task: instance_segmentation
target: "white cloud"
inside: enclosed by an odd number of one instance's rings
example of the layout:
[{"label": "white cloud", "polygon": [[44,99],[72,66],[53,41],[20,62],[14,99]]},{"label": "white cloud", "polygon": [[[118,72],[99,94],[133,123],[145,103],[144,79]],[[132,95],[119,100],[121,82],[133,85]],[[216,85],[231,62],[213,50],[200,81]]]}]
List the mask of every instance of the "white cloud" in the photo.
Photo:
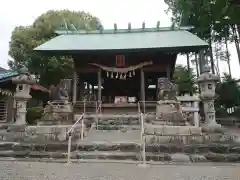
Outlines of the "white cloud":
[{"label": "white cloud", "polygon": [[[156,22],[159,21],[161,22],[161,26],[170,26],[170,17],[166,15],[164,11],[167,7],[162,0],[123,0],[119,1],[103,0],[67,0],[69,1],[61,0],[56,1],[54,0],[42,0],[40,1],[24,0],[19,1],[15,0],[8,0],[1,4],[0,19],[0,32],[1,36],[0,41],[0,66],[7,68],[8,50],[8,43],[10,39],[11,33],[15,26],[24,25],[28,25],[32,23],[36,17],[45,12],[52,9],[56,10],[63,9],[68,9],[78,11],[87,11],[100,18],[105,28],[113,28],[113,24],[116,22],[119,28],[127,28],[128,22],[131,22],[133,28],[140,27],[143,21],[145,21],[147,27],[152,27],[156,26]],[[237,60],[236,51],[233,45],[231,45],[232,60],[231,62],[233,74],[234,77],[239,77],[239,64]],[[179,56],[177,63],[181,63],[186,64],[186,58],[183,56]],[[222,71],[227,70],[225,63],[221,63]]]}]

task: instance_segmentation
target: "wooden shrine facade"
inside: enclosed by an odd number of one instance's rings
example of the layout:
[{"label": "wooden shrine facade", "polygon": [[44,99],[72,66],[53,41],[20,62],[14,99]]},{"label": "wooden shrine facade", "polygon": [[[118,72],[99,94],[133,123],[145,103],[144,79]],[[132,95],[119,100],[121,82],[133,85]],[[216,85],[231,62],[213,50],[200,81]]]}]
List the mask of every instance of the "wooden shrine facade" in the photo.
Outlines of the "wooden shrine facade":
[{"label": "wooden shrine facade", "polygon": [[73,103],[84,100],[101,102],[107,104],[126,104],[141,101],[145,102],[146,100],[153,101],[157,99],[156,85],[158,77],[168,77],[170,80],[173,74],[178,53],[198,52],[207,48],[209,45],[190,32],[191,27],[177,27],[179,28],[159,27],[158,21],[156,28],[145,28],[144,22],[141,28],[135,29],[131,29],[131,24],[128,25],[128,29],[118,29],[115,23],[114,29],[106,30],[101,29],[94,31],[89,31],[62,29],[55,32],[60,35],[34,49],[36,51],[47,53],[50,55],[54,54],[63,55],[70,55],[74,58],[75,71],[73,74],[72,99]]},{"label": "wooden shrine facade", "polygon": [[[173,73],[177,55],[177,53],[174,53],[139,51],[133,52],[107,52],[100,54],[88,55],[82,61],[75,57],[75,69],[73,81],[73,102],[85,100],[84,98],[90,101],[100,101],[105,104],[135,102],[148,100],[149,101],[156,101],[157,96],[156,85],[158,77],[167,77],[171,79]],[[80,59],[83,59],[82,55]],[[124,102],[118,102],[122,100]]]}]

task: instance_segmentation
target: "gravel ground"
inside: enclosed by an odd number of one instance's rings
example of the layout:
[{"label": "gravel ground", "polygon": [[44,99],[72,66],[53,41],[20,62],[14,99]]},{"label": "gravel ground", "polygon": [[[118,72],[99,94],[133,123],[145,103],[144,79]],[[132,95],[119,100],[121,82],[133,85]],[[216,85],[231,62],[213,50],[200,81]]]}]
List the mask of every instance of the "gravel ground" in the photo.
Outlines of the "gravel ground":
[{"label": "gravel ground", "polygon": [[209,164],[191,165],[153,165],[146,167],[141,167],[137,165],[133,164],[107,163],[91,163],[73,164],[66,166],[65,164],[57,163],[31,162],[8,162],[0,162],[0,180],[240,180],[240,165],[238,166],[223,165],[219,166],[213,166]]}]

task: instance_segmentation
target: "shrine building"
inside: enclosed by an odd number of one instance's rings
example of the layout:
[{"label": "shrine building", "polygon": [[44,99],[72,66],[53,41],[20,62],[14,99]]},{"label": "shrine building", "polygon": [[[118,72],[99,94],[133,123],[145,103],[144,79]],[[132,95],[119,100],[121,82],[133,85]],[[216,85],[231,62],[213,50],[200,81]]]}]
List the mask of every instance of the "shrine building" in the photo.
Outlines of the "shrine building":
[{"label": "shrine building", "polygon": [[156,102],[157,98],[157,79],[160,77],[167,77],[171,81],[178,53],[199,52],[208,48],[208,44],[195,35],[191,33],[192,27],[159,27],[159,21],[155,28],[146,28],[143,22],[142,28],[132,29],[130,23],[127,29],[117,29],[116,23],[113,29],[102,29],[94,31],[90,31],[62,29],[55,32],[59,35],[35,48],[36,51],[50,55],[71,55],[74,61],[74,70],[72,81],[71,93],[72,101],[75,107],[80,107],[83,100],[101,103],[102,110],[106,112],[114,107],[123,108],[129,107],[136,109],[138,102]]}]

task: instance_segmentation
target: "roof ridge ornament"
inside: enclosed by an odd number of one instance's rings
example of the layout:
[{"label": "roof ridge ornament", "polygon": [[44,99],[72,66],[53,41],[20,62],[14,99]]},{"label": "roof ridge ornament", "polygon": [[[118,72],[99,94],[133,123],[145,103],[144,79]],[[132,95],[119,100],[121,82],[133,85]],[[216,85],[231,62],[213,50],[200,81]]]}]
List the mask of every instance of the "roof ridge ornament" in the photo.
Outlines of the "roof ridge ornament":
[{"label": "roof ridge ornament", "polygon": [[142,31],[146,30],[145,29],[145,22],[143,22],[142,25]]},{"label": "roof ridge ornament", "polygon": [[157,27],[156,25],[157,31],[159,31],[160,27],[160,21],[157,21]]},{"label": "roof ridge ornament", "polygon": [[74,29],[74,26],[70,25],[68,29],[64,28],[64,25],[61,25],[60,28],[55,31],[55,33],[59,35],[74,34],[82,35],[89,34],[113,34],[120,33],[118,34],[125,33],[134,33],[149,32],[153,32],[170,31],[179,30],[188,31],[194,28],[193,26],[185,26],[179,27],[174,23],[169,27],[160,27],[160,22],[158,21],[156,26],[152,28],[146,28],[146,25],[144,21],[142,24],[142,28],[131,28],[131,23],[128,24],[128,28],[122,29],[117,29],[117,25],[115,22],[114,27],[114,29],[104,29],[102,25],[97,26],[96,30],[92,30],[88,27],[86,30],[78,29]]},{"label": "roof ridge ornament", "polygon": [[114,23],[114,33],[118,32],[117,31],[117,25],[118,24]]},{"label": "roof ridge ornament", "polygon": [[128,26],[128,31],[131,32],[131,23],[129,21]]}]

